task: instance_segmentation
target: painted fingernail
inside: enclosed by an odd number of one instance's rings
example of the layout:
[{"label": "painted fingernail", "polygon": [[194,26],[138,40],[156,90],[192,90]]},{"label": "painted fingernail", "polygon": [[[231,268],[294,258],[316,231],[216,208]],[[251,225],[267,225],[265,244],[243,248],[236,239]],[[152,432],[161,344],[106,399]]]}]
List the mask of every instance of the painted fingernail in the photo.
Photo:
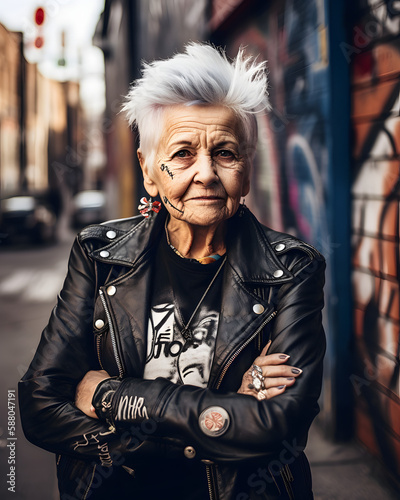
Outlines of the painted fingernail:
[{"label": "painted fingernail", "polygon": [[291,356],[288,355],[279,355],[279,359],[287,359]]},{"label": "painted fingernail", "polygon": [[291,371],[293,372],[291,373],[298,374],[302,373],[302,370],[295,368],[294,367]]},{"label": "painted fingernail", "polygon": [[278,386],[277,389],[281,390],[285,388],[287,386],[285,385],[280,385],[282,386]]},{"label": "painted fingernail", "polygon": [[287,379],[288,381],[292,381],[296,379],[293,377],[288,377]]}]

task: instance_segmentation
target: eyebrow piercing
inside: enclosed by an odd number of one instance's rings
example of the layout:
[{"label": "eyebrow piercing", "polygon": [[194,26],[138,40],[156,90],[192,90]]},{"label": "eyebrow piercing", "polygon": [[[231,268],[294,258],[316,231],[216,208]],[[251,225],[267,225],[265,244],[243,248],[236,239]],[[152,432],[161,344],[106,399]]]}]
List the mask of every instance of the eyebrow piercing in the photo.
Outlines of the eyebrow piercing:
[{"label": "eyebrow piercing", "polygon": [[171,178],[172,180],[174,176],[173,174],[169,168],[168,165],[163,164],[162,163],[160,167],[161,171],[166,171]]},{"label": "eyebrow piercing", "polygon": [[184,212],[180,210],[171,203],[165,195],[163,198],[164,203],[168,204],[174,209],[182,214],[184,213]]}]

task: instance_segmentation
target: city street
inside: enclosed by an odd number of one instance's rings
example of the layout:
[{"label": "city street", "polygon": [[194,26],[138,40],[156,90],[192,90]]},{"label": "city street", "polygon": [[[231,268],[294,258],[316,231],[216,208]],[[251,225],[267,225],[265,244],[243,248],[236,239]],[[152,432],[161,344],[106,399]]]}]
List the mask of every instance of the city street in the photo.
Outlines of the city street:
[{"label": "city street", "polygon": [[26,370],[38,344],[41,332],[47,321],[65,277],[67,260],[73,236],[69,235],[63,242],[53,246],[33,247],[28,248],[21,246],[0,247],[0,292],[1,336],[2,344],[0,370],[1,389],[0,432],[0,499],[51,500],[57,498],[54,456],[32,445],[24,438],[19,419],[18,405],[15,406],[17,417],[15,461],[15,494],[8,491],[7,476],[10,472],[9,458],[11,449],[7,426],[7,401],[8,391],[14,391],[17,396],[17,383]]},{"label": "city street", "polygon": [[[227,376],[234,370],[256,344],[243,336],[247,328],[265,340],[264,318],[272,332],[275,349],[290,350],[287,360],[299,363],[297,391],[283,386],[288,410],[284,437],[302,438],[302,424],[313,410],[321,369],[323,350],[321,319],[327,340],[321,389],[321,409],[310,430],[306,453],[312,469],[314,500],[398,500],[400,494],[400,0],[49,0],[0,1],[0,329],[0,499],[59,500],[55,456],[27,442],[20,424],[17,383],[27,371],[64,282],[75,227],[131,216],[158,191],[172,217],[172,243],[187,256],[203,256],[228,249],[226,268],[232,270],[232,301],[215,301],[212,280],[197,305],[202,314],[221,304],[222,324],[230,325],[226,349],[218,342],[212,362],[221,364],[220,387],[225,387],[225,354],[229,362]],[[219,328],[197,334],[196,313],[182,331],[194,336],[185,346],[169,322],[154,323],[158,301],[169,296],[182,323],[197,295],[194,287],[184,294],[191,272],[168,288],[167,272],[157,273],[163,259],[157,258],[155,277],[139,288],[106,300],[93,325],[98,351],[107,361],[112,351],[118,355],[106,302],[114,309],[116,331],[127,326],[127,341],[158,347],[150,354],[146,372],[162,373],[200,377]],[[148,302],[148,289],[154,305],[142,313],[154,327],[153,337],[139,338],[136,334],[138,315],[130,308]],[[240,193],[253,216],[240,209],[241,220],[233,219],[215,230],[214,217],[224,218]],[[125,249],[123,240],[98,254],[117,266]],[[231,240],[235,230],[240,257],[234,263]],[[134,359],[130,348],[122,342],[120,356]],[[190,359],[189,347],[197,350],[189,368],[178,355]],[[84,320],[79,315],[70,330],[80,331]],[[49,429],[59,417],[51,415],[42,428]],[[214,211],[211,220],[202,211],[202,206]],[[230,442],[233,456],[241,442]],[[233,139],[220,139],[228,129]],[[274,231],[261,230],[256,220]],[[265,400],[267,408],[281,405]],[[104,240],[117,238],[117,230]],[[305,394],[300,403],[294,394]],[[248,299],[237,298],[246,291]]]}]

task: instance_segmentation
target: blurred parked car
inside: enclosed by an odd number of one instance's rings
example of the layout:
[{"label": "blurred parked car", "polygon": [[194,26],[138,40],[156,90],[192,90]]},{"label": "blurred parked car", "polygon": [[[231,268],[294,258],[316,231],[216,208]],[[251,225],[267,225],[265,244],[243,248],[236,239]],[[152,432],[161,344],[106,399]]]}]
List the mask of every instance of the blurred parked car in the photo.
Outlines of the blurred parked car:
[{"label": "blurred parked car", "polygon": [[106,201],[104,193],[102,191],[92,190],[86,190],[75,195],[73,199],[73,211],[72,222],[74,227],[78,228],[97,223],[103,222],[106,218]]},{"label": "blurred parked car", "polygon": [[47,243],[56,241],[57,216],[49,200],[48,193],[41,194],[17,195],[1,200],[1,208],[0,225],[1,241],[4,243],[13,242],[17,239],[37,243]]}]

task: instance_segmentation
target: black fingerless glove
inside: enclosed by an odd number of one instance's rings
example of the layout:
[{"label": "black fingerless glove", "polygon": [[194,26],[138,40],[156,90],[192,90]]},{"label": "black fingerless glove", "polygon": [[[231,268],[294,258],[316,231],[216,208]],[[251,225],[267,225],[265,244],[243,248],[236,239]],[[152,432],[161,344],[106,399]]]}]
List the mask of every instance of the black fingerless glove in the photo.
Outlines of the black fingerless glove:
[{"label": "black fingerless glove", "polygon": [[96,414],[100,420],[106,421],[112,431],[115,432],[115,425],[112,408],[113,397],[114,397],[116,391],[119,387],[121,383],[121,380],[114,378],[108,378],[99,383],[96,388],[95,392],[92,399],[92,404],[95,409]]}]

